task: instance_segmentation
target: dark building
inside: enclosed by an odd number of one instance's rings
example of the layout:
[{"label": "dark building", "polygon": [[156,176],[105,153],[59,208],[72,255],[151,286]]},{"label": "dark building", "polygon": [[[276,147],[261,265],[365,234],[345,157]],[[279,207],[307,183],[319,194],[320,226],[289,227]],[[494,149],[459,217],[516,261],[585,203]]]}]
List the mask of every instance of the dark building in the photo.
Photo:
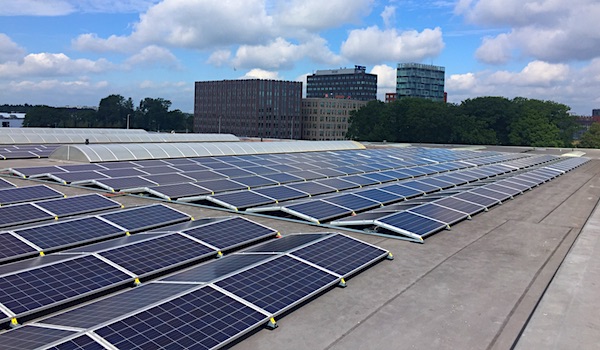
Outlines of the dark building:
[{"label": "dark building", "polygon": [[307,86],[306,98],[321,98],[325,97],[342,98],[364,101],[377,100],[377,75],[366,73],[366,67],[362,66],[356,66],[353,68],[345,68],[326,70],[317,70],[314,74],[307,76]]},{"label": "dark building", "polygon": [[593,109],[592,112],[592,116],[600,116],[600,109]]},{"label": "dark building", "polygon": [[302,82],[254,79],[244,80],[204,81],[195,83],[194,124],[194,132],[205,133],[230,133],[237,136],[246,137],[291,138],[297,139],[301,138],[301,116]]},{"label": "dark building", "polygon": [[444,89],[445,83],[445,68],[440,66],[428,65],[416,63],[399,63],[397,69],[397,81],[396,92],[399,99],[407,97],[425,98],[437,101],[445,101]]},{"label": "dark building", "polygon": [[390,103],[394,101],[396,101],[397,97],[396,93],[385,93],[385,103]]}]

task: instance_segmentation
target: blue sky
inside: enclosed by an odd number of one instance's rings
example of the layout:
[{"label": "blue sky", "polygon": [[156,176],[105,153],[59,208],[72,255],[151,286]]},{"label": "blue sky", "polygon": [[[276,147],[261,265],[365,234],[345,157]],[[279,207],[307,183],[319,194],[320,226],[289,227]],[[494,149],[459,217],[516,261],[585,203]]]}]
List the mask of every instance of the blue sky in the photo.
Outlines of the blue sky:
[{"label": "blue sky", "polygon": [[305,81],[305,77],[316,70],[365,65],[369,72],[378,74],[379,96],[395,91],[395,66],[401,62],[416,62],[446,66],[446,89],[451,103],[481,96],[524,97],[555,101],[569,105],[575,114],[590,115],[592,108],[600,108],[600,30],[596,30],[600,11],[598,0],[459,0],[455,1],[409,0],[162,0],[0,0],[0,104],[45,104],[53,106],[97,106],[101,98],[114,94],[132,97],[136,106],[144,97],[163,98],[172,101],[172,107],[193,113],[194,81],[257,78]]}]

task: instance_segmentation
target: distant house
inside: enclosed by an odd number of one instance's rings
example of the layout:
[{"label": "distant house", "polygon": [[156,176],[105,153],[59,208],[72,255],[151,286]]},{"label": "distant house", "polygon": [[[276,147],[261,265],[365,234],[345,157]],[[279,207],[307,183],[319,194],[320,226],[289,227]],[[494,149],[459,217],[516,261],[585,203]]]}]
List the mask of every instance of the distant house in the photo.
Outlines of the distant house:
[{"label": "distant house", "polygon": [[12,112],[10,113],[0,112],[0,127],[22,127],[25,116],[25,113],[20,113]]}]

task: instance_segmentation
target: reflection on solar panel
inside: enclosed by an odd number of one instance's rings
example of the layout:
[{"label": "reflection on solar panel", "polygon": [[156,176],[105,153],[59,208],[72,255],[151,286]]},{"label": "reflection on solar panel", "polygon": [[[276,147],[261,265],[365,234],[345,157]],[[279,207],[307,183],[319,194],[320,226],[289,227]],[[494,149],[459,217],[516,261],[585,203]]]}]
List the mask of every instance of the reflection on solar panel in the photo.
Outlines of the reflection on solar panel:
[{"label": "reflection on solar panel", "polygon": [[52,219],[55,217],[53,214],[43,210],[36,206],[30,203],[25,203],[23,204],[19,204],[0,207],[0,227],[14,226],[15,225],[44,220]]},{"label": "reflection on solar panel", "polygon": [[0,302],[17,316],[30,312],[37,311],[47,307],[55,306],[62,302],[78,298],[133,279],[129,276],[99,259],[93,256],[85,256],[43,266],[33,269],[0,276],[0,289],[4,291],[0,295]]},{"label": "reflection on solar panel", "polygon": [[245,252],[252,252],[275,253],[283,253],[293,249],[297,248],[306,244],[320,239],[327,236],[327,234],[317,233],[313,233],[307,234],[288,235],[278,239],[274,241],[270,241],[257,246],[252,247],[245,250]]},{"label": "reflection on solar panel", "polygon": [[317,223],[341,216],[352,214],[352,210],[347,208],[341,207],[337,205],[325,202],[321,200],[310,201],[283,207],[281,210],[287,213],[309,221]]},{"label": "reflection on solar panel", "polygon": [[184,221],[190,220],[191,217],[181,212],[161,204],[152,205],[128,209],[100,215],[103,218],[117,225],[126,229],[130,232],[134,232]]},{"label": "reflection on solar panel", "polygon": [[373,189],[362,190],[354,192],[354,194],[358,195],[383,204],[387,204],[395,202],[405,198],[401,196],[390,192],[375,188]]},{"label": "reflection on solar panel", "polygon": [[181,272],[179,272],[162,280],[169,281],[198,282],[209,282],[225,276],[236,271],[246,267],[273,257],[273,254],[231,254],[224,257]]},{"label": "reflection on solar panel", "polygon": [[169,200],[174,200],[185,197],[197,197],[204,196],[212,194],[212,191],[192,183],[184,183],[180,184],[166,185],[146,188],[145,191],[159,197]]},{"label": "reflection on solar panel", "polygon": [[160,348],[187,348],[210,349],[222,346],[247,332],[260,324],[265,323],[268,317],[252,308],[208,286],[163,303],[110,324],[95,331],[99,335],[119,349],[137,349]]},{"label": "reflection on solar panel", "polygon": [[450,225],[456,222],[466,219],[469,216],[465,213],[461,212],[432,203],[428,203],[410,209],[407,211],[414,213],[439,221],[448,225]]},{"label": "reflection on solar panel", "polygon": [[14,230],[15,233],[44,250],[63,247],[76,244],[84,243],[104,238],[116,236],[124,233],[123,230],[104,221],[96,217],[83,218],[43,225],[24,229]]},{"label": "reflection on solar panel", "polygon": [[218,286],[252,303],[273,314],[279,313],[331,286],[338,282],[338,277],[287,256],[282,256],[236,274],[215,283]]},{"label": "reflection on solar panel", "polygon": [[341,195],[325,198],[323,200],[329,203],[335,204],[342,207],[350,209],[355,212],[357,211],[361,211],[373,208],[380,206],[380,203],[363,197],[358,196],[354,194],[341,194]]},{"label": "reflection on solar panel", "polygon": [[0,189],[0,205],[3,205],[17,203],[46,199],[55,198],[59,198],[64,196],[63,194],[51,188],[44,185],[33,185],[35,186],[30,186],[18,188],[14,188]]},{"label": "reflection on solar panel", "polygon": [[389,230],[395,232],[407,235],[418,240],[422,240],[426,236],[443,229],[448,226],[444,223],[427,218],[421,216],[410,212],[405,211],[381,218],[375,221],[377,225]]},{"label": "reflection on solar panel", "polygon": [[0,261],[4,261],[17,258],[22,256],[33,255],[39,252],[31,246],[25,243],[21,240],[9,233],[0,233]]},{"label": "reflection on solar panel", "polygon": [[73,215],[103,210],[120,208],[121,204],[98,194],[90,194],[86,195],[75,196],[66,198],[36,202],[36,205],[58,216],[62,216]]},{"label": "reflection on solar panel", "polygon": [[346,276],[355,272],[374,262],[387,256],[388,252],[382,249],[340,234],[336,234],[328,238],[300,249],[292,252],[291,254],[318,265],[341,276]]},{"label": "reflection on solar panel", "polygon": [[277,231],[241,217],[235,217],[230,219],[219,221],[206,225],[183,231],[185,234],[207,243],[222,250],[233,248],[242,244],[246,244],[269,237],[274,237],[277,233]]},{"label": "reflection on solar panel", "polygon": [[0,343],[5,350],[18,350],[37,349],[71,335],[75,334],[77,332],[60,329],[55,329],[30,325],[25,325],[0,334]]},{"label": "reflection on solar panel", "polygon": [[219,194],[212,196],[207,197],[207,201],[208,200],[217,204],[233,210],[242,210],[251,207],[263,205],[273,203],[276,201],[273,199],[251,191],[240,191],[238,192],[234,192]]},{"label": "reflection on solar panel", "polygon": [[173,295],[195,288],[197,286],[186,284],[174,284],[148,283],[99,300],[61,313],[43,320],[43,324],[50,324],[69,327],[88,328],[113,320],[120,316],[151,305],[163,299],[166,299]]},{"label": "reflection on solar panel", "polygon": [[100,253],[100,255],[121,266],[141,277],[150,274],[156,273],[188,262],[194,260],[213,255],[216,255],[217,251],[183,236],[178,234],[169,234],[163,236],[116,248]]}]

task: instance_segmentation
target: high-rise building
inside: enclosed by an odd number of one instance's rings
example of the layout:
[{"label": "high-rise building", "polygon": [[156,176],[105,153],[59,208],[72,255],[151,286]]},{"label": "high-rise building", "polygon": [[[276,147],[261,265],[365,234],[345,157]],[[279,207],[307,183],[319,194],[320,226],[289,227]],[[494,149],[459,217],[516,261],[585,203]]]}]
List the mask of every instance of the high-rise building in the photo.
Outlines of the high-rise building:
[{"label": "high-rise building", "polygon": [[444,101],[445,67],[415,63],[400,63],[397,67],[397,80],[396,91],[398,99],[409,97],[425,98],[437,101]]},{"label": "high-rise building", "polygon": [[317,70],[314,74],[307,76],[306,98],[321,98],[326,97],[345,98],[364,101],[377,100],[377,74],[366,73],[366,67],[357,65],[353,68],[345,68],[325,70]]},{"label": "high-rise building", "polygon": [[600,116],[600,109],[592,109],[592,116]]},{"label": "high-rise building", "polygon": [[337,98],[306,98],[302,100],[302,139],[309,140],[344,140],[348,131],[350,112],[358,109],[367,104],[367,101],[363,101]]},{"label": "high-rise building", "polygon": [[302,82],[254,79],[245,80],[201,81],[195,83],[194,124],[194,131],[202,133],[229,133],[244,137],[290,138],[299,139],[301,135],[301,118]]}]

